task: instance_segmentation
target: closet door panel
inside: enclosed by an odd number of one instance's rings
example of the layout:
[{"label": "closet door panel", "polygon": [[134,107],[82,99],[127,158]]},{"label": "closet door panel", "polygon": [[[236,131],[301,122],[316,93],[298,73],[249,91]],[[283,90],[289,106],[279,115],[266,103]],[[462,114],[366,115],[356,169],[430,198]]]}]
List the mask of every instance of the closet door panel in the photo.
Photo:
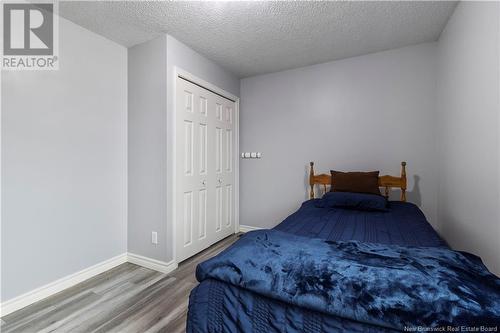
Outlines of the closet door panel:
[{"label": "closet door panel", "polygon": [[206,89],[178,77],[177,81],[176,104],[176,219],[176,260],[181,261],[195,254],[216,242],[235,232],[234,197],[234,160],[235,154],[234,139],[234,103]]}]

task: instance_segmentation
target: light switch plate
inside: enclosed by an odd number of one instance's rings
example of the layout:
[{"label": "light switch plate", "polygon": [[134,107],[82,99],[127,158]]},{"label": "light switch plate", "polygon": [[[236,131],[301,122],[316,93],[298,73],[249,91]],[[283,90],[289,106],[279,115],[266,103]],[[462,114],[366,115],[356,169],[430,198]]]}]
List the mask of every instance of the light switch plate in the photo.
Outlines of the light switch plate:
[{"label": "light switch plate", "polygon": [[262,157],[262,153],[260,152],[242,152],[241,154],[241,158],[244,159],[260,159]]}]

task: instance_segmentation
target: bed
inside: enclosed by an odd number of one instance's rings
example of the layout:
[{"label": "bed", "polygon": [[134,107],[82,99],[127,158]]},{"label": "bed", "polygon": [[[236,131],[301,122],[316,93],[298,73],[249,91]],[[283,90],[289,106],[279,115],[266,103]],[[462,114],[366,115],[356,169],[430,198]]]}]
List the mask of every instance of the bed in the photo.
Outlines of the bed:
[{"label": "bed", "polygon": [[[187,328],[188,332],[387,332],[416,329],[427,322],[436,326],[450,324],[473,325],[489,327],[500,325],[500,280],[488,271],[477,257],[452,251],[434,230],[418,207],[406,201],[406,162],[402,163],[400,176],[379,176],[379,186],[383,188],[386,197],[394,187],[401,191],[400,201],[390,201],[386,212],[350,210],[342,208],[322,207],[320,198],[315,198],[315,187],[319,185],[326,193],[331,182],[331,175],[314,173],[314,166],[311,161],[309,200],[303,203],[300,208],[273,229],[248,233],[232,246],[216,257],[198,265],[197,278],[201,282],[190,294]],[[466,300],[450,305],[449,294]],[[366,283],[376,277],[378,282]],[[450,276],[454,277],[453,283],[448,283]],[[447,288],[441,288],[446,279]]]}]

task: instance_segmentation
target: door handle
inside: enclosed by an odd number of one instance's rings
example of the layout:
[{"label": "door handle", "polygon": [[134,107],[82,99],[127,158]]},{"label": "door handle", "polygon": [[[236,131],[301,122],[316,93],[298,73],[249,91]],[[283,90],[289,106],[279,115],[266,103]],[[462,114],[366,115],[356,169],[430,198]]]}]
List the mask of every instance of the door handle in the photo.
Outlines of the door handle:
[{"label": "door handle", "polygon": [[218,183],[221,184],[222,184],[222,179],[218,179]]},{"label": "door handle", "polygon": [[206,180],[202,180],[201,183],[204,187],[206,184]]}]

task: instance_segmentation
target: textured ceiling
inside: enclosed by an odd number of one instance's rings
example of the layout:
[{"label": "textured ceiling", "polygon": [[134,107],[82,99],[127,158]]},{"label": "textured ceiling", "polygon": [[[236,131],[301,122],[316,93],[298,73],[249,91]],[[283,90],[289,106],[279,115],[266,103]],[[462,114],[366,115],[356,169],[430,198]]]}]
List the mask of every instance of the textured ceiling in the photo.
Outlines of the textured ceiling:
[{"label": "textured ceiling", "polygon": [[128,47],[151,39],[163,33],[170,34],[233,73],[241,77],[277,71],[349,57],[425,42],[437,40],[457,2],[266,2],[173,2],[151,1],[70,1],[60,3],[60,15],[90,30]]}]

